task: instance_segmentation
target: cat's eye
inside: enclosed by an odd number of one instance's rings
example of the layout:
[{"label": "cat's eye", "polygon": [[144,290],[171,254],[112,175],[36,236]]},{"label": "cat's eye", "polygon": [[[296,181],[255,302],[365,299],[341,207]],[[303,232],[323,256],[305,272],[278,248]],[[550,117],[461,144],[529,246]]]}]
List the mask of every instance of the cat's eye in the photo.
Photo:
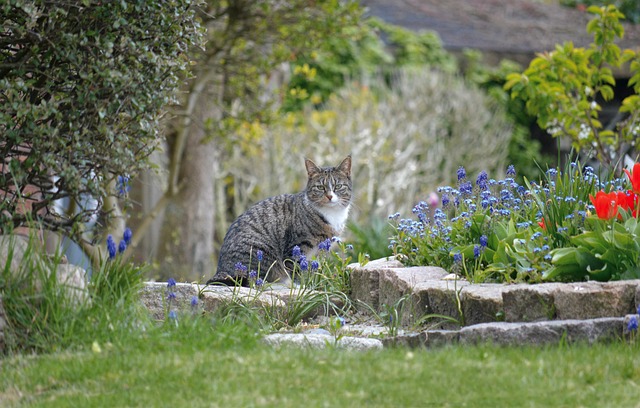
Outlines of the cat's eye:
[{"label": "cat's eye", "polygon": [[312,187],[314,188],[313,189],[317,191],[325,191],[325,187],[321,185],[316,185]]},{"label": "cat's eye", "polygon": [[337,190],[341,190],[345,188],[347,186],[344,184],[338,183],[337,185],[336,183],[335,189]]}]

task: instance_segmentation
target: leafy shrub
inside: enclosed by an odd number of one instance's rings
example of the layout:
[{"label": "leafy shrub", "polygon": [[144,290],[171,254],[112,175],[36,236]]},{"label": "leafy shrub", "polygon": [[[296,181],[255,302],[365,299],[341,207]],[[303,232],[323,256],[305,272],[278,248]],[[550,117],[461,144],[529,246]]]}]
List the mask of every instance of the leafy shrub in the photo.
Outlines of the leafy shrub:
[{"label": "leafy shrub", "polygon": [[[200,32],[190,0],[144,1],[134,3],[39,1],[5,1],[0,8],[0,18],[3,22],[0,73],[0,132],[3,136],[0,145],[0,154],[5,160],[0,177],[0,212],[3,218],[0,227],[5,232],[28,222],[29,217],[21,210],[23,200],[33,200],[31,218],[49,229],[77,233],[76,228],[101,209],[101,202],[105,197],[118,195],[115,180],[136,172],[147,165],[146,159],[158,143],[158,123],[163,107],[172,102],[174,92],[181,83],[188,66],[187,49],[199,42]],[[58,214],[53,208],[54,200],[69,199],[69,215]]]},{"label": "leafy shrub", "polygon": [[[591,6],[588,10],[596,16],[587,25],[587,32],[594,34],[594,42],[587,48],[576,47],[570,42],[557,46],[554,51],[542,54],[533,60],[523,74],[510,74],[504,88],[511,90],[512,97],[525,99],[528,113],[536,116],[539,125],[555,137],[564,136],[569,137],[576,151],[593,149],[604,166],[611,169],[620,164],[620,159],[627,154],[632,157],[637,153],[636,140],[640,131],[640,56],[635,50],[621,50],[614,41],[623,35],[624,29],[619,20],[624,17],[614,6],[600,7]],[[611,68],[629,63],[631,77],[629,84],[635,93],[623,100],[619,111],[624,120],[611,124],[603,123],[601,100],[610,101],[614,96],[615,79]]]}]

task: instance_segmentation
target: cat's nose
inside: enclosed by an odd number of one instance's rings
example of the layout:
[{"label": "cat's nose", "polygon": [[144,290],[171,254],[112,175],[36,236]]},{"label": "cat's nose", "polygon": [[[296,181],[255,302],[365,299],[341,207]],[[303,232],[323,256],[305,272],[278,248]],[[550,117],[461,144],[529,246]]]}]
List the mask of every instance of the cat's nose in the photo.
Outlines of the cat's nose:
[{"label": "cat's nose", "polygon": [[327,193],[326,196],[329,201],[332,201],[334,196],[332,193]]}]

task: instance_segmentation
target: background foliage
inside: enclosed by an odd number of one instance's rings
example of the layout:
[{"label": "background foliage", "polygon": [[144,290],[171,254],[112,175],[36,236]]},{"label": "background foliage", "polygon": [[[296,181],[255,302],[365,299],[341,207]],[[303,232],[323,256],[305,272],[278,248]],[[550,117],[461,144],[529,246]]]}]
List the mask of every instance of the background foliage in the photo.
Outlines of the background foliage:
[{"label": "background foliage", "polygon": [[[331,97],[321,110],[309,107],[299,114],[289,114],[282,123],[247,130],[243,136],[250,140],[231,152],[232,158],[225,162],[225,174],[231,174],[238,212],[260,197],[303,189],[306,181],[302,157],[308,156],[324,165],[337,165],[347,153],[352,152],[354,160],[353,171],[356,209],[352,218],[365,226],[376,218],[386,218],[390,212],[409,210],[412,202],[427,195],[444,182],[450,181],[460,162],[469,163],[469,170],[490,169],[499,174],[506,168],[506,157],[512,128],[501,106],[476,87],[453,75],[437,71],[405,69],[393,73],[389,87],[378,87],[377,95],[367,86],[358,82],[352,83]],[[379,79],[371,78],[372,83],[381,84]]]}]

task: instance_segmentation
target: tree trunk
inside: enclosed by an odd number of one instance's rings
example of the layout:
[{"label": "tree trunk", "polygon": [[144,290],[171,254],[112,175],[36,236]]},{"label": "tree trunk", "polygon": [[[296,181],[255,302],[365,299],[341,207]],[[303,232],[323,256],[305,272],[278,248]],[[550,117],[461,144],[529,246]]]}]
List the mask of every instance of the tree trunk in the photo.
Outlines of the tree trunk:
[{"label": "tree trunk", "polygon": [[221,93],[219,88],[205,78],[198,79],[189,95],[186,116],[178,121],[177,131],[170,150],[171,157],[168,191],[171,199],[165,210],[159,250],[160,270],[160,279],[172,277],[179,280],[194,281],[202,281],[214,274],[213,255],[213,240],[215,228],[214,181],[214,171],[216,156],[216,149],[213,142],[206,142],[208,123],[220,121],[221,111],[219,103]]}]

